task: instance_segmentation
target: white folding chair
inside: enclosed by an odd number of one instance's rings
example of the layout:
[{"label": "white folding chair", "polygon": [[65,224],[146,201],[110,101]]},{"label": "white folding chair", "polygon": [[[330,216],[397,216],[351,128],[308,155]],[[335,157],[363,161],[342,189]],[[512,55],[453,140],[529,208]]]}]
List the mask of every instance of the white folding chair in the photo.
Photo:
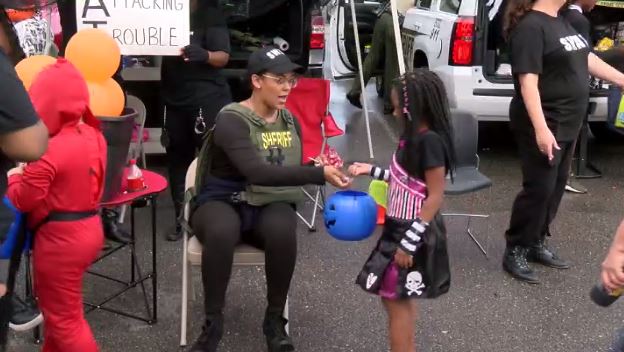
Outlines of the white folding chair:
[{"label": "white folding chair", "polygon": [[137,137],[136,141],[131,142],[129,151],[130,157],[134,158],[138,156],[141,158],[142,168],[147,168],[146,164],[146,160],[143,142],[143,137],[147,111],[145,106],[143,102],[137,97],[132,95],[128,95],[126,103],[127,107],[131,108],[136,111],[137,115],[135,119],[135,125],[138,126]]},{"label": "white folding chair", "polygon": [[[195,236],[189,237],[189,233],[184,232],[183,239],[182,287],[181,324],[180,346],[187,346],[188,293],[189,289],[194,300],[195,298],[195,291],[192,282],[192,266],[201,266],[202,246]],[[245,244],[240,244],[235,251],[233,261],[233,266],[265,266],[265,258],[264,251]],[[188,190],[194,186],[197,164],[196,158],[189,167],[186,176],[185,185],[185,189]],[[190,214],[190,206],[187,204],[184,209],[184,217],[187,222]],[[287,320],[289,316],[289,303],[287,299],[284,311],[284,316]],[[286,325],[286,330],[288,333],[288,325]]]}]

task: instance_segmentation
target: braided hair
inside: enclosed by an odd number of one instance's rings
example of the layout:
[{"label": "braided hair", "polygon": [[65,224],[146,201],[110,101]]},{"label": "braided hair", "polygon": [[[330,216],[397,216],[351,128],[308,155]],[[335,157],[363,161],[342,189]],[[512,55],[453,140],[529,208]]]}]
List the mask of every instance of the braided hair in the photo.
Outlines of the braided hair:
[{"label": "braided hair", "polygon": [[19,43],[18,37],[14,29],[14,27],[7,14],[3,5],[0,5],[0,23],[1,29],[7,37],[10,47],[10,51],[8,54],[13,64],[16,64],[25,57],[25,55]]},{"label": "braided hair", "polygon": [[[395,88],[399,98],[399,104],[402,113],[406,118],[403,139],[406,144],[406,150],[418,150],[421,135],[420,130],[423,122],[428,125],[429,129],[440,136],[444,145],[446,153],[446,168],[452,176],[456,161],[453,139],[453,131],[450,110],[446,92],[443,83],[436,74],[426,69],[419,68],[402,76],[396,81]],[[410,174],[417,175],[420,162],[420,153],[402,153],[402,163]]]}]

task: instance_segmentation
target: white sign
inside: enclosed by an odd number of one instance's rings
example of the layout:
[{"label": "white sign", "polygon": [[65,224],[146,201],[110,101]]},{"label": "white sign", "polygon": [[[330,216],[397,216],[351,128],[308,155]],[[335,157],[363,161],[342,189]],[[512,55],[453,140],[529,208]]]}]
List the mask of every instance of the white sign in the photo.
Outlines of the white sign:
[{"label": "white sign", "polygon": [[190,38],[190,21],[189,0],[76,0],[76,13],[78,30],[86,28],[99,28],[108,32],[119,44],[122,55],[180,55],[180,49],[189,44]]}]

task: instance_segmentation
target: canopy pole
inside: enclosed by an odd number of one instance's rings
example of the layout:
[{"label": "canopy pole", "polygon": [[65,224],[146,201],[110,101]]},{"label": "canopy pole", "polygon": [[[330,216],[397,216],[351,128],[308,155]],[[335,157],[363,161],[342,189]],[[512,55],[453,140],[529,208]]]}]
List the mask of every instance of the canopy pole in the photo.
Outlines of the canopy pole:
[{"label": "canopy pole", "polygon": [[390,0],[392,18],[393,22],[395,40],[399,67],[399,74],[404,75],[406,71],[402,42],[401,33],[399,25],[398,16],[397,0]]},{"label": "canopy pole", "polygon": [[366,88],[364,82],[363,72],[363,68],[359,36],[359,33],[356,15],[355,4],[355,0],[349,0],[350,4],[353,26],[352,26],[354,34],[356,48],[357,60],[358,67],[359,73],[358,77],[360,81],[362,102],[365,119],[370,159],[373,159],[374,157],[372,145],[372,141],[368,108],[367,103],[368,99],[367,98]]}]

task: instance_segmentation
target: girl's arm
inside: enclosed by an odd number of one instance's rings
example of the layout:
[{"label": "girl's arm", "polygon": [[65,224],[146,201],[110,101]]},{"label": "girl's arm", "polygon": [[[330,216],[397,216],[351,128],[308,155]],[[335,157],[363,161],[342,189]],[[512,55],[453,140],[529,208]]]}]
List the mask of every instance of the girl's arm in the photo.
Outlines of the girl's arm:
[{"label": "girl's arm", "polygon": [[614,83],[620,87],[624,87],[624,74],[611,66],[605,62],[593,53],[590,53],[588,57],[588,65],[589,71],[591,75],[610,82]]},{"label": "girl's arm", "polygon": [[534,129],[538,146],[541,152],[547,156],[550,161],[554,158],[554,151],[560,149],[554,136],[547,125],[545,117],[542,108],[541,100],[538,88],[538,84],[539,78],[538,74],[528,73],[518,75],[521,88],[521,94],[530,119]]},{"label": "girl's arm", "polygon": [[421,243],[421,239],[429,224],[434,218],[442,206],[445,186],[446,167],[436,167],[425,170],[425,181],[427,185],[428,195],[424,202],[420,213],[420,217],[413,222],[410,228],[406,232],[400,243],[400,248],[406,254],[413,255],[417,250]]},{"label": "girl's arm", "polygon": [[14,174],[9,176],[7,196],[13,205],[22,212],[30,212],[36,207],[40,205],[41,201],[47,197],[50,186],[56,175],[56,170],[54,165],[49,159],[48,155],[44,155],[41,160],[28,164],[25,168],[23,174]]},{"label": "girl's arm", "polygon": [[354,162],[348,169],[349,174],[353,176],[368,175],[375,179],[384,181],[388,181],[390,177],[390,171],[387,169],[385,169],[372,165],[373,164]]}]

